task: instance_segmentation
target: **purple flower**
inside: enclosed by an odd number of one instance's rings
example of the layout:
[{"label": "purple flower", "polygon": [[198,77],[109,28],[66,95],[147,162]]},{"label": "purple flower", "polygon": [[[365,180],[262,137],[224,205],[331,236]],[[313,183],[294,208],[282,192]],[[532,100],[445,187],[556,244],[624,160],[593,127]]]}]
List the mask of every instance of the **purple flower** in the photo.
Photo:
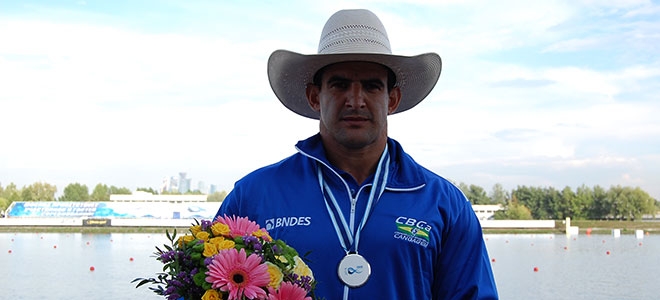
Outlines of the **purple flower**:
[{"label": "purple flower", "polygon": [[201,230],[206,231],[211,227],[212,223],[210,220],[202,220],[201,223]]},{"label": "purple flower", "polygon": [[159,260],[163,262],[165,264],[170,262],[174,260],[178,253],[178,251],[171,250],[173,251],[162,252],[159,258]]},{"label": "purple flower", "polygon": [[283,252],[282,251],[277,245],[273,245],[271,249],[274,254],[279,255]]}]

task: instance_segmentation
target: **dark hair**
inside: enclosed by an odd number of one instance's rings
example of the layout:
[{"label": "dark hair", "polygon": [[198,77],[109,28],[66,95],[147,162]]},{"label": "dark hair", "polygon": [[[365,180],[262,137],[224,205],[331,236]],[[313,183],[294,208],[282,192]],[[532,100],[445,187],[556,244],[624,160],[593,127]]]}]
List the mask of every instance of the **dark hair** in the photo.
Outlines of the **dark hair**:
[{"label": "dark hair", "polygon": [[[314,74],[312,83],[320,88],[322,85],[322,79],[325,69],[334,64],[330,64],[325,66],[320,69]],[[388,73],[387,86],[387,90],[388,92],[392,90],[396,84],[396,76],[392,70],[388,67],[383,65],[382,66],[386,68]]]}]

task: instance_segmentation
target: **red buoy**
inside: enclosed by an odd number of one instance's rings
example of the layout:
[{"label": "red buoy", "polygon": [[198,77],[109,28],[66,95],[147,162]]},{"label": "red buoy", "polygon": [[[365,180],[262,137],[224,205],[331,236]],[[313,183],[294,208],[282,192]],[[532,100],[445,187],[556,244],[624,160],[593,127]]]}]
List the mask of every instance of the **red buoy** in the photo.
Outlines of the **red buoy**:
[{"label": "red buoy", "polygon": [[90,266],[89,270],[91,271],[95,271],[95,267],[94,266]]},{"label": "red buoy", "polygon": [[132,261],[130,262],[134,261],[134,258],[133,257],[130,257],[129,261]]},{"label": "red buoy", "polygon": [[538,272],[539,270],[539,268],[538,267],[534,267],[533,271],[534,269],[534,272]]}]

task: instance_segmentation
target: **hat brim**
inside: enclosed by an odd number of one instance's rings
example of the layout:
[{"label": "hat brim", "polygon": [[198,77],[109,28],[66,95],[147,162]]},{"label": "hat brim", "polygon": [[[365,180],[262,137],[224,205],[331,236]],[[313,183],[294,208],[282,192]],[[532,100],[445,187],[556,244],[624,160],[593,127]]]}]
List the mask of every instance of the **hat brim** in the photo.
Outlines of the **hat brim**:
[{"label": "hat brim", "polygon": [[438,80],[442,69],[441,57],[435,53],[427,53],[415,56],[405,56],[371,53],[312,54],[306,55],[286,50],[276,50],[270,56],[268,62],[268,76],[271,88],[280,101],[290,110],[302,116],[314,119],[319,119],[319,114],[310,107],[306,97],[306,85],[311,83],[316,72],[322,68],[333,63],[353,61],[361,61],[378,63],[388,67],[394,72],[397,81],[396,85],[400,87],[402,96],[399,107],[394,113],[403,112],[417,105],[431,92]]}]

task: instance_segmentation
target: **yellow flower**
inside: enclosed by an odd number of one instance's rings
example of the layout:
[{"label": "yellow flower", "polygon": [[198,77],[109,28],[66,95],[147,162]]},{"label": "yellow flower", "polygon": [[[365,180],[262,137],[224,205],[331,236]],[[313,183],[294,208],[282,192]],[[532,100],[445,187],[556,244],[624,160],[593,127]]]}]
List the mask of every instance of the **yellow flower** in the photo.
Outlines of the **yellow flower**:
[{"label": "yellow flower", "polygon": [[191,241],[196,240],[194,239],[196,238],[191,235],[184,235],[178,239],[178,243],[179,247],[183,247],[183,245]]},{"label": "yellow flower", "polygon": [[210,257],[218,253],[218,248],[215,244],[211,243],[204,243],[204,247],[203,254],[205,257]]},{"label": "yellow flower", "polygon": [[220,236],[221,237],[216,237],[210,238],[208,242],[211,243],[216,244],[214,245],[219,246],[222,241],[226,239],[225,238]]},{"label": "yellow flower", "polygon": [[284,263],[287,263],[287,261],[286,257],[281,255],[277,255],[276,258],[280,261]]},{"label": "yellow flower", "polygon": [[204,241],[208,241],[210,236],[209,232],[201,231],[195,234],[195,236],[196,238]]},{"label": "yellow flower", "polygon": [[312,280],[314,279],[312,271],[306,264],[299,256],[294,256],[295,265],[293,270],[293,274],[294,273],[300,276],[309,276]]},{"label": "yellow flower", "polygon": [[230,232],[229,226],[228,225],[223,223],[217,222],[218,223],[214,223],[211,227],[211,230],[214,236],[225,236],[229,234]]},{"label": "yellow flower", "polygon": [[205,292],[201,299],[204,300],[222,300],[222,295],[217,291],[213,289],[210,289]]},{"label": "yellow flower", "polygon": [[191,225],[190,230],[193,235],[195,235],[201,231],[201,225],[194,225],[196,226],[192,226]]},{"label": "yellow flower", "polygon": [[279,267],[276,265],[268,261],[264,263],[268,266],[267,270],[270,277],[270,279],[269,286],[274,288],[278,290],[283,279],[283,274]]},{"label": "yellow flower", "polygon": [[259,230],[253,232],[252,235],[258,238],[262,238],[264,240],[268,242],[272,241],[272,239],[269,235],[268,232],[263,229],[259,229]]},{"label": "yellow flower", "polygon": [[234,248],[235,244],[236,243],[232,240],[222,240],[218,245],[218,250],[222,250]]}]

